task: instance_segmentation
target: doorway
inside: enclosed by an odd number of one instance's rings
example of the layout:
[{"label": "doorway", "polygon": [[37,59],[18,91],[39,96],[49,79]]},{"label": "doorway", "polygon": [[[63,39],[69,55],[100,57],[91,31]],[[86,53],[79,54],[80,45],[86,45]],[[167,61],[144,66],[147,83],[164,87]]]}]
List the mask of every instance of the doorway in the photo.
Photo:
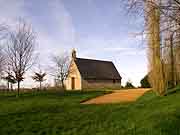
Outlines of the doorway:
[{"label": "doorway", "polygon": [[71,79],[71,87],[73,91],[75,88],[75,78],[73,76]]}]

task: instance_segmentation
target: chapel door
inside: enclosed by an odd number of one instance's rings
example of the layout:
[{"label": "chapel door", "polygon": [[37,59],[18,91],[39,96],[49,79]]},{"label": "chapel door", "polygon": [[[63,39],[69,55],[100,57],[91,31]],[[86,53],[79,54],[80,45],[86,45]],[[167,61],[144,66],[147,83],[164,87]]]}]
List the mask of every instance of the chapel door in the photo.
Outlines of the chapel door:
[{"label": "chapel door", "polygon": [[75,78],[73,76],[71,79],[71,84],[72,86],[71,87],[73,91],[75,88]]}]

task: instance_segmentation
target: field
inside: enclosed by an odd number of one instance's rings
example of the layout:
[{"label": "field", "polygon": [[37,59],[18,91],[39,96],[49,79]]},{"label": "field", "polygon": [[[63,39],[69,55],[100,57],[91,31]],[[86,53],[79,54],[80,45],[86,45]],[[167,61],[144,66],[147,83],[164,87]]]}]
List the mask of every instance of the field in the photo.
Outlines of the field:
[{"label": "field", "polygon": [[159,97],[152,92],[147,93],[137,101],[133,103],[123,104],[94,105],[84,105],[80,104],[80,102],[93,97],[104,94],[106,92],[100,92],[97,91],[93,92],[47,92],[29,93],[23,94],[18,98],[13,94],[5,94],[1,93],[0,98],[0,135],[136,135],[179,135],[180,133],[179,124],[180,126],[180,92],[173,93],[163,97]]}]

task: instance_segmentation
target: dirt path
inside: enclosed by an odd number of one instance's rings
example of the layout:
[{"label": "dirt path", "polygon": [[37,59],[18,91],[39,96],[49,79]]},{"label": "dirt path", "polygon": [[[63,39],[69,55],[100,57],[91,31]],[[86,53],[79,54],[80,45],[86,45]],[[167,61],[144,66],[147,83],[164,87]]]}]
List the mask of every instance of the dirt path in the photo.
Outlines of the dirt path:
[{"label": "dirt path", "polygon": [[135,101],[146,92],[150,90],[151,89],[129,89],[125,90],[114,90],[113,93],[109,94],[108,94],[94,98],[84,102],[81,104],[104,104],[111,103],[126,102],[130,102]]}]

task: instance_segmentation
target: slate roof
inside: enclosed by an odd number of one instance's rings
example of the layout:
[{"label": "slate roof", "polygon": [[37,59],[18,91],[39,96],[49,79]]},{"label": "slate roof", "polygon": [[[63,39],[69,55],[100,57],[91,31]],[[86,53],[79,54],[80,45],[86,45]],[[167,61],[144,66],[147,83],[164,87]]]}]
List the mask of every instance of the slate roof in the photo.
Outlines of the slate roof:
[{"label": "slate roof", "polygon": [[78,68],[83,79],[87,80],[88,79],[98,79],[96,80],[100,79],[105,80],[112,79],[121,80],[121,77],[113,63],[110,61],[95,60],[91,59],[77,58],[76,58],[75,62]]}]

